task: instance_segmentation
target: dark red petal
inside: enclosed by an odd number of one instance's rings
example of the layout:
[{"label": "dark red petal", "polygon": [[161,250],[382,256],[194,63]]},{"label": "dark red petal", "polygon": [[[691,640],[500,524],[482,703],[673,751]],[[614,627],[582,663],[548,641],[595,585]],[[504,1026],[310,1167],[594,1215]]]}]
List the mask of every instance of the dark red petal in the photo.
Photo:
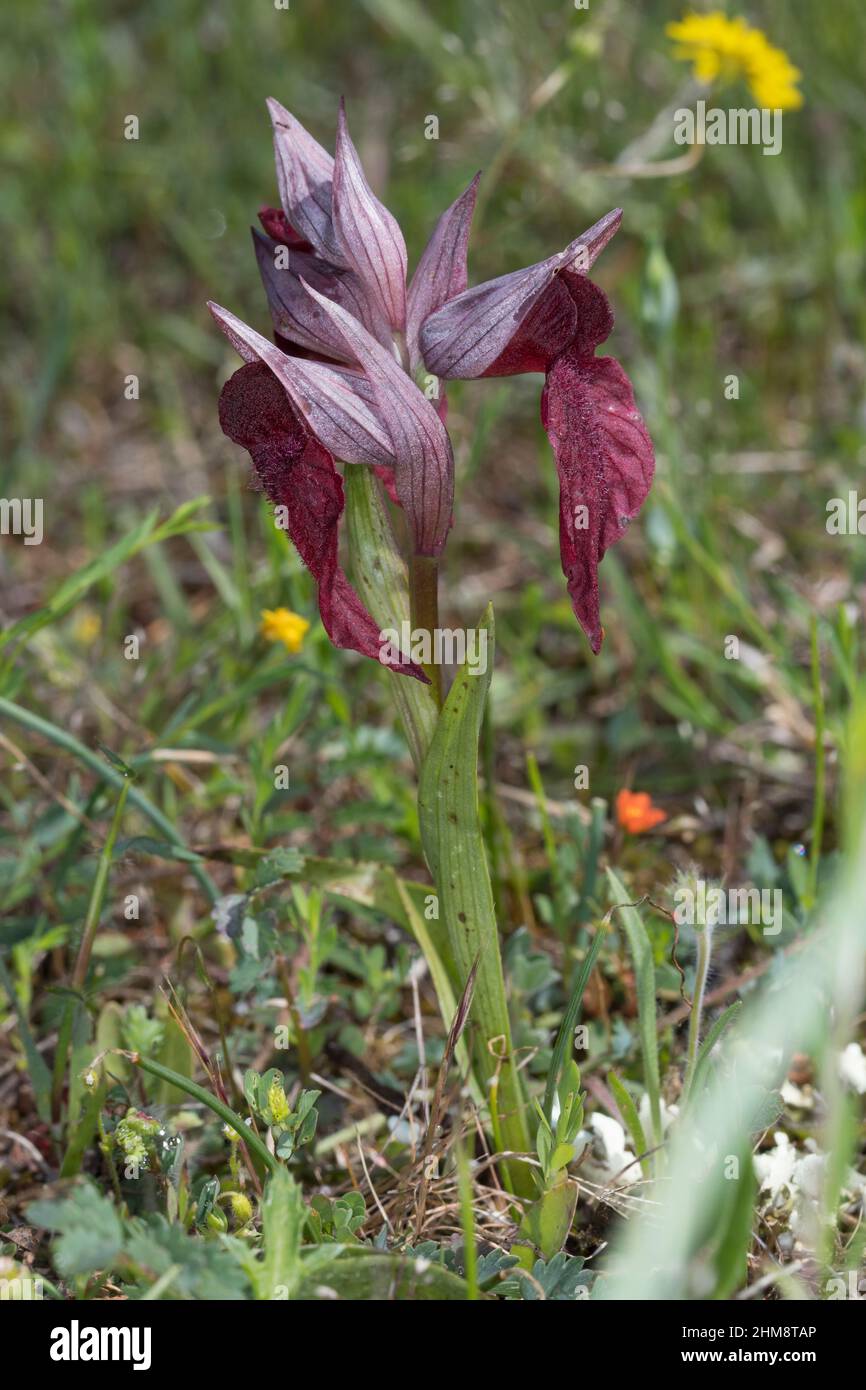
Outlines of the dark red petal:
[{"label": "dark red petal", "polygon": [[300,251],[313,251],[312,245],[291,226],[284,211],[266,205],[259,208],[258,215],[265,232],[275,241],[292,249]]},{"label": "dark red petal", "polygon": [[372,465],[393,463],[393,444],[384,423],[370,403],[375,397],[372,385],[361,372],[335,363],[328,364],[287,354],[229,312],[211,302],[208,306],[215,320],[236,351],[248,362],[260,361],[271,370],[288,395],[297,414],[304,421],[310,432],[332,456],[348,463]]},{"label": "dark red petal", "polygon": [[649,493],[654,471],[654,455],[651,441],[636,407],[630,382],[619,363],[611,357],[596,358],[580,350],[568,349],[552,364],[542,396],[542,420],[554,451],[560,480],[560,541],[562,564],[575,613],[596,654],[600,649],[603,635],[599,611],[598,565],[607,549],[619,539]]},{"label": "dark red petal", "polygon": [[555,277],[518,328],[503,351],[482,373],[482,377],[497,377],[523,373],[545,371],[553,359],[571,342],[577,331],[577,315],[575,303],[561,277]]},{"label": "dark red petal", "polygon": [[[569,317],[570,308],[560,292],[547,299],[547,293],[558,277],[579,272],[583,277],[620,226],[622,211],[615,208],[562,251],[534,265],[474,287],[453,298],[425,320],[419,336],[424,362],[430,371],[443,378],[475,378],[491,373],[498,360],[507,368],[498,375],[539,368],[519,365],[521,360],[550,362],[567,340],[568,326],[560,316]],[[545,304],[529,326],[529,341],[522,349],[518,343],[511,358],[508,350],[543,299]]]},{"label": "dark red petal", "polygon": [[[240,367],[224,386],[219,403],[220,426],[229,437],[249,451],[265,491],[273,504],[286,507],[289,535],[317,583],[322,622],[332,642],[338,647],[354,650],[378,661],[383,647],[379,627],[361,601],[340,566],[338,556],[338,529],[344,506],[343,485],[331,455],[305,430],[280,384],[267,367],[257,362]],[[390,669],[428,681],[420,668],[409,661]]]},{"label": "dark red petal", "polygon": [[566,289],[575,309],[575,322],[573,335],[568,345],[571,351],[591,355],[597,347],[609,337],[614,325],[614,317],[607,297],[602,289],[583,274],[564,272],[559,278],[560,285]]}]

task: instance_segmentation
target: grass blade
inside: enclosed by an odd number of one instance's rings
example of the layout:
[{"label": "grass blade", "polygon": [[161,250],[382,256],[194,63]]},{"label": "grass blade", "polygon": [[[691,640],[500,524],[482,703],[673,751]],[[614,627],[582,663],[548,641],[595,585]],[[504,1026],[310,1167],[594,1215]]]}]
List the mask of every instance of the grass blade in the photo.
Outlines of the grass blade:
[{"label": "grass blade", "polygon": [[608,877],[614,906],[611,911],[616,911],[625,931],[635,972],[638,1002],[639,1030],[643,1058],[644,1082],[649,1097],[653,1146],[660,1145],[663,1137],[661,1119],[660,1080],[657,1043],[655,971],[652,946],[642,919],[636,907],[628,901],[628,895],[622,883],[612,869],[608,868]]},{"label": "grass blade", "polygon": [[623,1120],[634,1144],[636,1154],[640,1160],[643,1172],[649,1177],[652,1166],[648,1156],[648,1144],[637,1109],[632,1098],[615,1072],[611,1071],[607,1075],[607,1083],[615,1098]]}]

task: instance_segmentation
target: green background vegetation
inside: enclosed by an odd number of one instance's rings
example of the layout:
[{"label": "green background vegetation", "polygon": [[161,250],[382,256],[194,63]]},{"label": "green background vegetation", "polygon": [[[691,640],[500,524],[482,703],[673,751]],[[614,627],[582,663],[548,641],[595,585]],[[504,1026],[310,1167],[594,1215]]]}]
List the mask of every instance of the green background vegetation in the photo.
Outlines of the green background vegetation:
[{"label": "green background vegetation", "polygon": [[[369,663],[330,648],[318,622],[314,587],[250,483],[249,461],[219,433],[215,399],[236,360],[204,308],[212,297],[264,332],[268,317],[247,229],[261,204],[277,202],[265,97],[275,95],[329,146],[340,94],[372,183],[401,221],[413,264],[437,216],[480,168],[485,173],[470,253],[471,283],[523,266],[563,246],[614,205],[624,207],[623,229],[595,268],[618,317],[608,349],[624,362],[658,451],[658,484],[630,535],[601,566],[605,648],[594,660],[571,613],[558,563],[556,470],[538,418],[539,377],[453,385],[448,419],[457,457],[457,506],[444,564],[442,611],[446,624],[474,624],[489,598],[497,611],[497,666],[485,746],[494,878],[505,933],[521,925],[567,939],[589,916],[572,889],[578,866],[573,782],[575,764],[590,768],[590,794],[611,799],[623,784],[648,790],[670,816],[658,837],[614,842],[616,862],[637,889],[657,894],[693,859],[709,875],[786,886],[796,917],[805,915],[836,846],[836,747],[858,675],[866,563],[863,538],[827,535],[826,501],[862,486],[866,449],[863,259],[866,10],[856,2],[751,3],[742,10],[803,70],[804,109],[785,115],[783,154],[766,159],[756,147],[708,148],[690,170],[665,177],[624,176],[613,165],[689,80],[663,31],[683,5],[594,0],[586,12],[561,3],[293,0],[287,12],[264,0],[153,0],[147,5],[6,1],[0,23],[1,284],[0,494],[45,498],[45,543],[0,539],[0,611],[5,627],[42,610],[63,583],[91,562],[103,566],[86,592],[63,594],[41,626],[0,651],[0,694],[94,750],[101,742],[139,769],[137,788],[159,809],[171,834],[136,818],[124,826],[104,918],[101,979],[149,995],[168,947],[206,922],[205,900],[165,842],[299,850],[389,862],[417,877],[421,862],[412,777],[383,682]],[[31,994],[31,966],[57,981],[63,942],[82,928],[114,802],[70,748],[1,716],[0,944],[14,947],[17,991],[37,1030],[56,1022],[56,1003]],[[401,969],[391,948],[372,964],[346,950],[337,967],[358,981],[351,1044],[363,1051],[365,1027],[399,1016]],[[810,644],[814,621],[826,704],[828,799],[823,837],[813,844],[816,706]],[[601,1012],[608,1053],[636,1056],[632,998],[617,955],[605,967],[614,1019]],[[258,633],[260,610],[285,604],[313,621],[300,656],[267,646]],[[162,519],[203,494],[209,530],[131,543],[154,506]],[[667,925],[658,917],[653,937],[663,998],[678,999]],[[546,828],[535,812],[527,753],[534,753],[555,814]],[[724,967],[742,969],[767,950],[745,938],[725,948]],[[140,928],[125,929],[118,904],[144,885]],[[238,870],[208,865],[222,892],[238,886]],[[418,1058],[381,1056],[399,1083]],[[720,106],[752,104],[737,84],[719,92]],[[198,762],[152,757],[163,748],[195,750]],[[140,661],[124,660],[123,638],[142,635]],[[291,767],[291,789],[274,792],[275,764]],[[140,400],[123,398],[127,375],[139,376]],[[124,140],[126,116],[139,117],[140,139]],[[740,638],[741,660],[725,659],[727,636]],[[427,116],[439,118],[439,140],[424,139]],[[723,394],[730,375],[739,377],[739,400]],[[136,849],[128,838],[146,833],[160,842]]]}]

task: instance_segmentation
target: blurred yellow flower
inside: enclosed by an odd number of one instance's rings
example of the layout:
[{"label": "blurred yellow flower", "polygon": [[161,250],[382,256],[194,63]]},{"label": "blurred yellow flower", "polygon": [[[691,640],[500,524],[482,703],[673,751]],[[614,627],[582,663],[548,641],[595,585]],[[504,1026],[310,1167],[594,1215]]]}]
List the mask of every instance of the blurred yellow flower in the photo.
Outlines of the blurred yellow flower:
[{"label": "blurred yellow flower", "polygon": [[90,610],[84,609],[76,617],[73,625],[72,634],[76,642],[85,646],[91,645],[101,633],[101,620],[98,614]]},{"label": "blurred yellow flower", "polygon": [[677,43],[674,58],[692,62],[695,79],[707,83],[728,82],[741,77],[747,82],[759,106],[768,109],[796,109],[803,105],[803,97],[796,85],[802,73],[793,66],[785,52],[773,46],[762,31],[751,26],[741,17],[729,18],[720,10],[703,15],[689,13],[681,21],[666,25],[666,34]]},{"label": "blurred yellow flower", "polygon": [[273,642],[283,642],[287,649],[294,653],[301,650],[304,637],[311,624],[303,617],[283,607],[275,610],[263,610],[261,617],[260,631],[267,640]]}]

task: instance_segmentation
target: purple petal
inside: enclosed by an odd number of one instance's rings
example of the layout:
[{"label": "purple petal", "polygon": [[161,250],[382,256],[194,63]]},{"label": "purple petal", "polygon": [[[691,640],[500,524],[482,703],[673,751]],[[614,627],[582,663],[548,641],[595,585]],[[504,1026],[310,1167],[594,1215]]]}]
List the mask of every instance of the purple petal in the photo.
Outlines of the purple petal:
[{"label": "purple petal", "polygon": [[389,433],[369,403],[372,393],[369,383],[358,372],[288,355],[228,311],[213,303],[208,303],[211,313],[225,335],[245,361],[264,363],[278,380],[311,433],[333,456],[344,462],[387,467],[393,463],[393,449]]},{"label": "purple petal", "polygon": [[[252,228],[255,253],[275,329],[281,337],[324,356],[347,360],[345,345],[324,314],[310,299],[298,280],[294,255],[285,244],[277,243]],[[339,272],[331,269],[329,289],[331,294],[339,294]],[[306,275],[316,276],[311,264],[316,259],[306,254],[302,259]],[[327,276],[323,274],[318,278],[323,290]],[[326,267],[327,263],[319,260],[319,266]]]},{"label": "purple petal", "polygon": [[467,247],[479,180],[479,172],[464,192],[440,217],[418,264],[409,287],[407,299],[407,339],[411,369],[414,373],[422,361],[418,339],[424,321],[448,301],[465,291],[467,284]]},{"label": "purple petal", "polygon": [[436,410],[392,356],[350,314],[309,287],[309,291],[344,334],[347,346],[370,380],[376,396],[378,417],[388,431],[391,439],[396,492],[410,522],[417,554],[439,555],[444,546],[450,525],[453,501],[453,455],[448,434]]},{"label": "purple petal", "polygon": [[[561,252],[537,264],[470,289],[452,299],[428,318],[421,329],[420,342],[425,364],[432,373],[445,378],[474,378],[484,375],[498,359],[502,358],[527,318],[560,273],[585,274],[618,229],[622,212],[617,209],[608,214]],[[535,356],[545,353],[548,362],[561,350],[567,338],[563,339],[564,326],[556,310],[569,309],[560,295],[554,290],[556,299],[551,317],[549,342],[545,342],[543,315],[536,331]],[[539,368],[517,365],[512,370],[535,370]]]},{"label": "purple petal", "polygon": [[289,223],[298,234],[309,242],[320,255],[336,264],[345,264],[335,241],[332,217],[332,188],[334,160],[292,115],[275,99],[269,98],[267,103],[273,126],[276,169],[281,202]]},{"label": "purple petal", "polygon": [[[364,606],[338,562],[338,527],[344,508],[343,484],[329,452],[312,439],[296,415],[281,385],[264,365],[255,362],[237,370],[221,392],[219,412],[223,432],[249,451],[269,500],[287,509],[288,533],[318,585],[319,606],[324,627],[335,645],[380,660],[383,647],[379,626]],[[427,683],[427,678],[417,665],[407,661],[390,668]]]},{"label": "purple petal", "polygon": [[341,101],[338,123],[333,181],[333,223],[342,262],[352,267],[363,284],[372,304],[394,332],[404,332],[406,317],[406,280],[407,258],[405,243],[397,221],[374,195],[366,179],[358,155],[347,130],[344,105]]},{"label": "purple petal", "polygon": [[339,303],[350,313],[362,321],[372,334],[387,345],[391,343],[390,332],[382,319],[368,322],[371,307],[361,284],[354,272],[334,266],[318,257],[272,241],[253,228],[254,247],[274,326],[280,336],[324,356],[347,360],[347,351],[342,337],[301,286],[299,277],[303,277],[321,293]]}]

